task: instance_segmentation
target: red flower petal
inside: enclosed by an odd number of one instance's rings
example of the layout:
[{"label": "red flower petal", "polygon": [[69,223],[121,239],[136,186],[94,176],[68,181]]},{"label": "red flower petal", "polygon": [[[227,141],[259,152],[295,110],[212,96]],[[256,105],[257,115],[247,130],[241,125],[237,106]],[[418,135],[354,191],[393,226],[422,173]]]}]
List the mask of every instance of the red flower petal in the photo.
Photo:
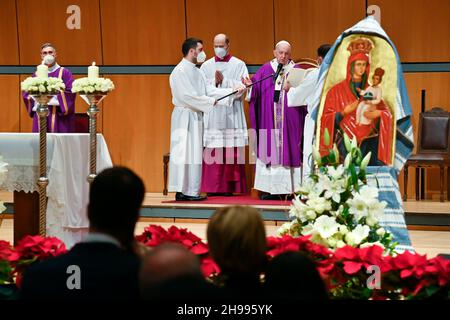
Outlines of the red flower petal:
[{"label": "red flower petal", "polygon": [[361,268],[363,264],[359,262],[349,261],[344,261],[344,270],[346,273],[351,275],[357,273]]}]

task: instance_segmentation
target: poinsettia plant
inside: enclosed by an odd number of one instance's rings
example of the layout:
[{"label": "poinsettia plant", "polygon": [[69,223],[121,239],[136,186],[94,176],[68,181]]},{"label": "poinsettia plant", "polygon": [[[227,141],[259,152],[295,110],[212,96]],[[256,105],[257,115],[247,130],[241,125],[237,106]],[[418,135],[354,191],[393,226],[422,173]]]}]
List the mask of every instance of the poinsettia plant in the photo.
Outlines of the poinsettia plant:
[{"label": "poinsettia plant", "polygon": [[64,242],[55,237],[44,237],[38,235],[34,236],[26,236],[21,240],[19,241],[17,245],[7,258],[13,269],[13,274],[16,279],[16,284],[20,287],[23,272],[27,267],[36,262],[45,260],[62,254],[67,252]]},{"label": "poinsettia plant", "polygon": [[321,245],[309,241],[310,236],[296,237],[286,235],[282,237],[268,237],[268,257],[273,257],[286,251],[301,251],[310,257],[315,264],[327,287],[331,298],[336,299],[424,299],[450,299],[450,261],[440,257],[429,259],[424,255],[415,254],[408,251],[394,255],[386,255],[383,249],[379,246],[371,246],[363,248],[357,248],[347,245],[332,251]]},{"label": "poinsettia plant", "polygon": [[[411,253],[407,251],[401,254],[387,255],[380,246],[371,246],[363,248],[356,248],[349,245],[333,250],[311,241],[311,235],[296,237],[285,235],[281,237],[267,237],[267,254],[270,259],[286,251],[301,251],[310,257],[315,264],[327,287],[331,298],[338,299],[344,298],[359,299],[425,299],[429,298],[450,299],[450,261],[438,256],[428,260],[426,256]],[[1,285],[15,284],[20,287],[21,276],[24,270],[33,263],[54,257],[66,252],[65,246],[59,239],[50,237],[45,238],[38,236],[26,236],[15,248],[8,243],[0,240],[0,299],[2,298]],[[136,238],[138,242],[149,247],[154,247],[166,242],[174,242],[179,243],[195,254],[199,256],[204,276],[211,279],[220,274],[220,270],[210,256],[208,246],[197,236],[188,230],[172,226],[168,230],[156,225],[150,225]],[[378,280],[374,282],[369,281],[372,275]]]},{"label": "poinsettia plant", "polygon": [[207,277],[213,277],[220,272],[219,268],[209,255],[209,250],[207,245],[196,235],[184,228],[179,228],[175,226],[171,226],[168,230],[166,230],[160,226],[154,225],[150,225],[144,229],[144,232],[136,237],[137,241],[149,247],[154,247],[165,242],[169,242],[180,243],[190,251],[199,257],[203,274]]},{"label": "poinsettia plant", "polygon": [[14,248],[9,244],[11,243],[1,240],[0,241],[0,285],[3,285],[13,283],[13,270],[9,261],[9,257],[12,255]]},{"label": "poinsettia plant", "polygon": [[346,245],[362,248],[368,246],[377,245],[385,249],[387,253],[393,252],[396,245],[392,240],[392,234],[382,228],[379,222],[387,203],[378,199],[379,194],[378,188],[367,184],[366,168],[370,160],[371,151],[363,159],[361,151],[357,146],[356,137],[352,141],[344,134],[345,145],[348,152],[343,165],[339,163],[340,156],[336,144],[325,157],[321,157],[318,151],[314,149],[313,154],[316,164],[316,169],[301,185],[293,201],[290,211],[290,216],[293,220],[282,225],[278,232],[282,235],[302,236],[311,235],[311,241],[321,244],[332,249],[342,248]]}]

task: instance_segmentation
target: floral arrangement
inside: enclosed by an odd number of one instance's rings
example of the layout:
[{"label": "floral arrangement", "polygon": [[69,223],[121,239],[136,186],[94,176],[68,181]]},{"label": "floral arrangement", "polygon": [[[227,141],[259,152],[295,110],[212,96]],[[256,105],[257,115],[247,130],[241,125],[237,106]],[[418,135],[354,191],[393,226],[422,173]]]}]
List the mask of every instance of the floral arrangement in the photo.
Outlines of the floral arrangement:
[{"label": "floral arrangement", "polygon": [[[363,248],[355,248],[347,245],[332,251],[309,240],[311,236],[295,237],[286,235],[282,237],[268,237],[268,256],[272,257],[286,251],[301,251],[307,254],[315,263],[328,289],[330,297],[336,299],[425,299],[429,298],[440,299],[450,299],[450,261],[440,257],[429,259],[424,255],[413,254],[408,251],[394,256],[385,255],[381,246],[371,246]],[[372,282],[370,278],[373,274],[378,281]],[[374,273],[375,269],[379,274]]]},{"label": "floral arrangement", "polygon": [[61,91],[65,90],[65,86],[64,82],[60,79],[55,77],[29,77],[21,82],[21,90],[33,95],[46,94],[56,94]]},{"label": "floral arrangement", "polygon": [[87,94],[96,93],[106,93],[111,91],[115,88],[114,84],[110,79],[104,78],[91,78],[86,77],[74,80],[72,87],[72,92],[75,93]]},{"label": "floral arrangement", "polygon": [[347,245],[363,248],[368,246],[377,245],[385,249],[388,253],[393,252],[396,244],[392,242],[392,235],[379,225],[379,220],[383,213],[386,206],[386,202],[378,200],[378,188],[367,185],[366,169],[371,156],[370,152],[363,158],[355,138],[352,141],[344,134],[345,146],[348,152],[343,165],[339,163],[339,153],[336,144],[327,156],[321,157],[316,149],[313,154],[317,167],[314,173],[301,185],[290,209],[290,216],[293,220],[282,225],[278,231],[279,235],[305,236],[310,235],[313,242],[323,245],[331,249],[341,248]]},{"label": "floral arrangement", "polygon": [[[383,249],[379,246],[372,246],[361,248],[346,246],[333,250],[311,241],[311,235],[296,237],[285,235],[281,237],[267,237],[267,254],[269,259],[287,251],[300,251],[308,255],[315,264],[327,287],[331,298],[340,299],[450,299],[450,261],[440,257],[429,259],[424,255],[413,254],[407,251],[393,256],[385,255]],[[15,284],[20,287],[21,276],[25,268],[35,262],[44,260],[62,254],[66,252],[64,244],[56,238],[35,236],[27,236],[15,247],[4,241],[0,241],[0,299],[4,285]],[[166,242],[180,243],[193,253],[199,256],[204,276],[211,279],[215,277],[221,272],[209,254],[208,246],[198,237],[186,229],[182,229],[172,226],[168,230],[156,225],[150,225],[135,239],[140,243],[149,247],[154,247]],[[372,283],[370,280],[374,267],[378,270],[378,282]]]},{"label": "floral arrangement", "polygon": [[15,283],[19,288],[21,281],[23,272],[27,267],[36,262],[45,260],[49,258],[57,256],[67,252],[65,245],[62,241],[54,237],[31,236],[27,236],[20,240],[16,247],[12,247],[8,242],[0,241],[0,284],[6,284]]},{"label": "floral arrangement", "polygon": [[181,244],[187,248],[190,251],[199,257],[203,274],[207,277],[212,277],[220,272],[219,268],[209,255],[209,250],[207,245],[196,235],[186,229],[182,229],[172,226],[167,230],[166,230],[160,226],[154,225],[150,225],[144,229],[144,232],[140,235],[136,237],[137,241],[149,247],[154,247],[165,242],[172,242]]}]

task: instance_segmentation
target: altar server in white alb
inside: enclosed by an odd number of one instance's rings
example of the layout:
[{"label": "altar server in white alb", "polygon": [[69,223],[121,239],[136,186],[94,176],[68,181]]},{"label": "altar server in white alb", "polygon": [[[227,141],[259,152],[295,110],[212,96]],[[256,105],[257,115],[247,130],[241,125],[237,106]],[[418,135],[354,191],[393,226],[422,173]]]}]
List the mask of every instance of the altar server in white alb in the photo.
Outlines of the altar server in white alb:
[{"label": "altar server in white alb", "polygon": [[238,90],[240,95],[246,90],[243,84],[232,89],[217,88],[207,84],[204,74],[197,68],[196,64],[204,62],[206,57],[201,40],[194,38],[187,38],[182,45],[183,60],[174,68],[169,78],[172,95],[172,102],[174,106],[171,121],[170,158],[169,169],[169,191],[176,192],[176,201],[193,201],[206,199],[200,193],[203,152],[203,114],[208,113],[217,106],[224,105],[230,105],[238,94],[217,102],[218,98],[231,93],[233,89]]},{"label": "altar server in white alb", "polygon": [[[235,193],[246,193],[245,164],[245,147],[248,143],[248,134],[242,99],[234,99],[231,106],[219,105],[204,116],[204,138],[205,156],[202,172],[202,183],[201,190],[209,194],[220,195],[231,195]],[[204,72],[208,84],[220,88],[233,88],[240,85],[243,77],[248,77],[248,71],[244,62],[230,54],[230,40],[225,34],[217,34],[214,39],[214,48],[215,56],[202,64],[200,69]]]},{"label": "altar server in white alb", "polygon": [[311,116],[314,111],[314,106],[311,104],[316,90],[319,77],[320,65],[331,47],[329,44],[322,44],[317,50],[317,62],[319,68],[315,68],[308,72],[301,84],[295,88],[291,88],[289,83],[286,84],[285,88],[288,92],[287,96],[289,103],[295,106],[300,105],[306,105],[308,113],[305,118],[305,122],[303,134],[303,168],[302,173],[303,179],[311,174],[313,158],[312,160],[312,150],[315,127],[315,121]]}]

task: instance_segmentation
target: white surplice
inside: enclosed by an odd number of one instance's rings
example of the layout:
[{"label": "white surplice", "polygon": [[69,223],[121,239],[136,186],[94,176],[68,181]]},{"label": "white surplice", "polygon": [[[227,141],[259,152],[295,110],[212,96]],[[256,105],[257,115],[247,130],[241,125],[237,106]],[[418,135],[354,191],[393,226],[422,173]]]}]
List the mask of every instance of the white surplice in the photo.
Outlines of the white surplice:
[{"label": "white surplice", "polygon": [[305,118],[303,137],[303,168],[302,173],[303,179],[311,173],[313,159],[312,158],[312,150],[315,125],[315,121],[311,117],[313,110],[311,101],[315,92],[319,74],[319,68],[315,68],[308,73],[300,85],[294,88],[290,88],[287,95],[289,104],[293,106],[306,105],[308,112]]},{"label": "white surplice", "polygon": [[[172,102],[174,106],[171,119],[170,157],[169,168],[169,184],[168,189],[172,192],[181,192],[186,195],[191,196],[198,196],[200,191],[202,166],[203,146],[203,113],[209,113],[214,107],[215,99],[225,95],[231,93],[232,89],[224,89],[216,88],[207,84],[204,74],[191,62],[183,58],[179,64],[175,67],[171,74],[169,79],[172,95]],[[230,100],[228,98],[220,101],[220,105],[228,105]]]},{"label": "white surplice", "polygon": [[[208,148],[243,147],[248,144],[248,137],[246,120],[243,105],[242,97],[234,100],[232,106],[218,106],[204,116],[204,146]],[[241,84],[241,77],[248,77],[248,71],[244,62],[236,57],[232,56],[228,62],[222,61],[216,61],[215,56],[203,63],[200,69],[205,75],[209,85],[215,86],[215,75],[216,71],[220,71],[223,76],[223,80],[219,88],[233,88]]]}]

